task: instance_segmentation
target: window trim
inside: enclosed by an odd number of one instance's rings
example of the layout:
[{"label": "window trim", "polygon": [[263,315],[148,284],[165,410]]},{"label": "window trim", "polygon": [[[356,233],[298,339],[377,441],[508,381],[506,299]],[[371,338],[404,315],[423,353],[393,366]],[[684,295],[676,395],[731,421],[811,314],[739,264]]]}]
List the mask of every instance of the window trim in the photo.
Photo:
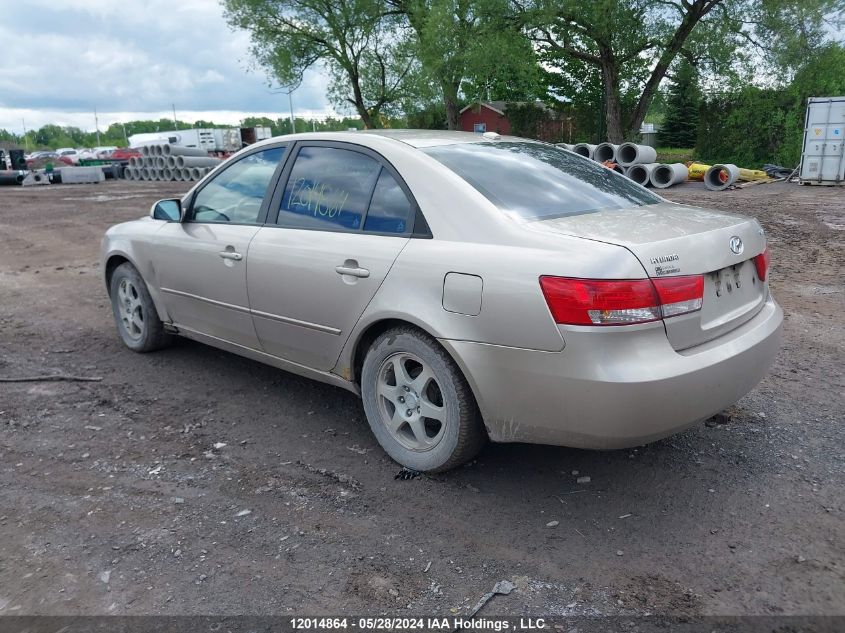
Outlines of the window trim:
[{"label": "window trim", "polygon": [[[280,174],[284,169],[289,159],[291,143],[287,142],[264,145],[241,155],[236,160],[226,164],[224,169],[217,173],[207,180],[201,183],[199,187],[191,193],[190,200],[184,215],[183,224],[204,224],[246,226],[263,226],[266,222],[271,200],[275,192]],[[196,198],[212,181],[234,165],[249,157],[262,152],[280,148],[284,148],[284,153],[268,183],[259,211],[256,222],[198,221],[192,218]]]},{"label": "window trim", "polygon": [[[371,148],[353,143],[340,141],[301,140],[293,143],[287,154],[284,168],[279,176],[269,207],[275,210],[275,218],[272,213],[267,216],[265,226],[283,229],[384,236],[393,237],[429,239],[433,237],[415,197],[402,177],[388,160]],[[306,147],[324,147],[351,151],[362,154],[373,159],[380,168],[369,195],[369,200],[362,216],[359,229],[351,229],[343,226],[307,227],[280,222],[281,204],[295,163],[300,151]],[[387,171],[395,180],[411,204],[411,212],[407,229],[404,233],[364,231],[364,226],[371,202],[382,170]]]}]

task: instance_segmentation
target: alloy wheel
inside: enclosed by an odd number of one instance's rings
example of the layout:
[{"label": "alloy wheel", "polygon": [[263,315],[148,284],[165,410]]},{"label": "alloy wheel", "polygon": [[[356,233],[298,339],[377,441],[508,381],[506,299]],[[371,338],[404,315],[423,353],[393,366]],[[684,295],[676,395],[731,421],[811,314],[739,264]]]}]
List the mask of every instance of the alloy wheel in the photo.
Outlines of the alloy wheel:
[{"label": "alloy wheel", "polygon": [[418,356],[405,352],[401,352],[386,358],[379,369],[376,394],[382,423],[394,438],[404,447],[419,452],[429,450],[438,444],[446,431],[447,409],[440,386],[431,368]]}]

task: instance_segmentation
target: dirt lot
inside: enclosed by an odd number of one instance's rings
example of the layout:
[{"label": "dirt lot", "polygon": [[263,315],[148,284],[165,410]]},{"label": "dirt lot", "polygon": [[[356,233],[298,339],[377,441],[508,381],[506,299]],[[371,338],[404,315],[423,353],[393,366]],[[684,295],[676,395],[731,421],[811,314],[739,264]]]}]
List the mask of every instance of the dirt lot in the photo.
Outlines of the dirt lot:
[{"label": "dirt lot", "polygon": [[[185,191],[187,183],[112,183],[0,189],[0,378],[60,373],[103,377],[101,382],[0,383],[0,614],[277,614],[354,613],[465,614],[498,580],[510,579],[517,589],[490,602],[484,614],[844,614],[845,606],[844,474],[845,249],[845,189],[766,185],[715,195],[693,185],[669,190],[669,199],[757,215],[767,230],[773,254],[772,290],[786,310],[784,346],[769,377],[731,410],[728,423],[709,422],[673,438],[630,451],[600,452],[522,445],[491,445],[472,464],[443,476],[396,481],[397,468],[374,443],[355,396],[190,341],[156,354],[136,355],[124,348],[116,335],[97,261],[100,237],[109,225],[143,215],[153,200]],[[577,484],[573,471],[592,477],[589,484]]]}]

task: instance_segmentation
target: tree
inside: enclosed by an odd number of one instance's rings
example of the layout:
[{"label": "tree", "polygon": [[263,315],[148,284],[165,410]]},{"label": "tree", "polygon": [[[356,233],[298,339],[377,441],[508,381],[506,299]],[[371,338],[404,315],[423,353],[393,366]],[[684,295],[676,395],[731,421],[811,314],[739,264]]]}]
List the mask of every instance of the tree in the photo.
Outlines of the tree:
[{"label": "tree", "polygon": [[669,91],[664,122],[660,134],[660,140],[661,144],[671,147],[692,148],[696,145],[702,96],[698,84],[698,77],[696,69],[688,59],[682,59],[679,64]]},{"label": "tree", "polygon": [[[806,23],[815,24],[827,13],[842,6],[840,0],[595,0],[589,2],[574,0],[513,0],[522,16],[527,31],[548,63],[582,67],[597,73],[600,79],[608,139],[617,143],[638,130],[660,85],[679,54],[709,62],[715,71],[729,70],[729,65],[735,62],[734,53],[744,46],[763,47],[761,36],[777,32],[782,35],[795,28],[798,17]],[[623,107],[623,95],[633,89],[639,96],[629,110]]]},{"label": "tree", "polygon": [[406,17],[415,34],[415,53],[420,60],[422,81],[430,84],[427,95],[425,87],[419,92],[431,99],[438,92],[446,112],[446,124],[449,129],[457,129],[462,94],[471,99],[525,100],[533,97],[538,91],[540,73],[531,43],[524,35],[507,0],[391,0],[392,6]]},{"label": "tree", "polygon": [[224,14],[230,26],[250,31],[254,59],[257,65],[263,67],[275,81],[284,86],[298,85],[307,69],[321,63],[328,71],[331,78],[328,94],[336,104],[351,104],[368,128],[376,127],[381,114],[396,104],[410,86],[409,77],[415,62],[409,51],[400,14],[381,0],[223,0]]}]

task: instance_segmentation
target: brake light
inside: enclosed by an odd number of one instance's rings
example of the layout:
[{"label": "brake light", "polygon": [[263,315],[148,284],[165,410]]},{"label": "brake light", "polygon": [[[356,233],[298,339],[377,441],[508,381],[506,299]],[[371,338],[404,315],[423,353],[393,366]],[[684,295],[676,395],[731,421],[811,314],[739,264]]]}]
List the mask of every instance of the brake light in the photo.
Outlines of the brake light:
[{"label": "brake light", "polygon": [[754,262],[758,276],[761,281],[766,281],[768,271],[770,263],[770,253],[767,245],[763,252],[754,257]]},{"label": "brake light", "polygon": [[658,279],[602,280],[541,276],[540,285],[555,322],[561,324],[584,325],[622,325],[651,322],[701,309],[703,294],[703,276],[689,276]]}]

